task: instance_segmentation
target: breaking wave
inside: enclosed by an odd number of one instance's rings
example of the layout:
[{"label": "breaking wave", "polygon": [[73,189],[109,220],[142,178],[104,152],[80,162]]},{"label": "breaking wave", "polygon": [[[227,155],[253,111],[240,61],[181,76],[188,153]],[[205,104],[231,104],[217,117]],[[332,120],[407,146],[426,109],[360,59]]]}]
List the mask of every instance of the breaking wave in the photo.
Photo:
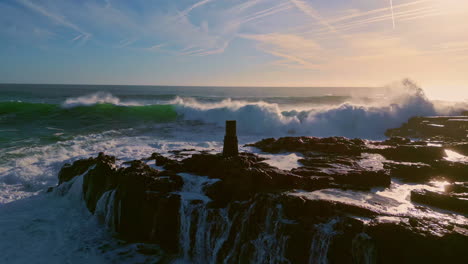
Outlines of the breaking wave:
[{"label": "breaking wave", "polygon": [[172,105],[154,105],[126,106],[117,104],[113,104],[107,101],[84,104],[77,104],[71,100],[67,100],[68,103],[64,106],[53,104],[18,102],[0,102],[0,124],[14,124],[19,125],[23,122],[53,122],[70,121],[76,123],[90,121],[96,123],[109,121],[110,122],[122,122],[135,120],[152,121],[171,121],[178,116]]},{"label": "breaking wave", "polygon": [[89,106],[99,104],[110,104],[120,106],[142,106],[139,103],[130,101],[128,102],[123,102],[118,98],[109,93],[102,92],[93,93],[88,95],[73,98],[69,98],[61,105],[65,108],[69,108],[83,106]]},{"label": "breaking wave", "polygon": [[[299,97],[297,106],[285,105],[270,101],[266,98],[257,101],[233,99],[215,100],[205,100],[188,97],[176,97],[161,104],[146,104],[136,101],[123,101],[109,93],[95,93],[79,97],[66,99],[61,105],[51,104],[16,102],[0,102],[0,124],[19,127],[23,124],[38,123],[63,129],[97,125],[112,125],[111,128],[126,127],[144,124],[151,122],[197,121],[201,123],[223,126],[226,120],[237,120],[240,133],[267,136],[283,136],[287,134],[313,136],[336,136],[357,137],[373,139],[382,138],[386,129],[398,127],[412,116],[456,114],[459,108],[437,106],[426,98],[422,89],[408,79],[403,81],[387,86],[385,97],[364,103],[346,102],[338,105],[334,104],[304,104]],[[293,99],[288,98],[288,103]]]},{"label": "breaking wave", "polygon": [[261,101],[256,102],[238,101],[227,99],[220,102],[208,104],[192,99],[177,98],[172,102],[177,105],[177,112],[182,115],[185,120],[196,120],[223,125],[224,121],[230,119],[237,120],[240,131],[268,135],[282,135],[287,134],[317,136],[336,136],[357,137],[373,139],[383,138],[387,129],[397,127],[413,116],[446,114],[455,114],[457,109],[446,110],[436,109],[435,105],[427,99],[422,89],[408,79],[388,86],[386,98],[367,105],[345,103],[338,106],[315,108],[303,110],[295,110],[283,111],[280,105]]}]

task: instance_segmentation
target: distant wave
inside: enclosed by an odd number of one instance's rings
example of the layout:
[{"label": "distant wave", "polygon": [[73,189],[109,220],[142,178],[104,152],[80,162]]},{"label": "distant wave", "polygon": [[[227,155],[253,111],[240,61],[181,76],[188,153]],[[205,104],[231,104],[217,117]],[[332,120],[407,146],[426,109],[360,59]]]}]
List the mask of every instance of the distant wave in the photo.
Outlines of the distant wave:
[{"label": "distant wave", "polygon": [[99,104],[109,104],[123,106],[137,106],[141,105],[140,103],[129,101],[131,102],[123,102],[118,98],[109,93],[100,92],[90,94],[78,97],[69,98],[61,105],[65,108],[69,108],[81,106],[89,106]]},{"label": "distant wave", "polygon": [[[146,105],[140,102],[130,101],[124,101],[108,93],[95,93],[84,96],[66,99],[61,105],[15,102],[0,102],[0,124],[9,124],[13,127],[18,126],[22,123],[35,122],[61,128],[61,121],[72,127],[87,125],[94,125],[118,124],[126,127],[153,122],[170,122],[178,120],[196,121],[223,126],[225,121],[232,119],[238,121],[238,128],[241,133],[269,136],[294,135],[359,137],[373,139],[382,138],[385,130],[399,126],[413,116],[456,114],[459,109],[436,106],[426,98],[423,90],[408,79],[388,86],[386,98],[368,103],[346,102],[338,105],[334,104],[322,105],[313,104],[307,105],[302,98],[298,98],[298,107],[285,109],[284,105],[260,100],[255,101],[249,100],[228,99],[212,101],[187,97],[176,97],[172,100],[168,100],[165,104],[154,104]],[[288,97],[288,102],[294,102],[293,98]]]},{"label": "distant wave", "polygon": [[240,101],[228,99],[215,103],[203,103],[193,99],[176,98],[172,103],[177,105],[177,112],[187,120],[197,120],[222,126],[225,120],[232,119],[238,121],[239,131],[269,135],[283,135],[287,134],[319,136],[335,136],[358,137],[373,139],[383,138],[387,129],[397,127],[413,116],[446,114],[457,114],[458,109],[444,110],[435,107],[433,103],[426,98],[423,90],[409,79],[387,86],[387,98],[371,105],[365,105],[346,103],[336,106],[298,110],[283,111],[278,104],[274,104],[261,101],[256,102]]}]

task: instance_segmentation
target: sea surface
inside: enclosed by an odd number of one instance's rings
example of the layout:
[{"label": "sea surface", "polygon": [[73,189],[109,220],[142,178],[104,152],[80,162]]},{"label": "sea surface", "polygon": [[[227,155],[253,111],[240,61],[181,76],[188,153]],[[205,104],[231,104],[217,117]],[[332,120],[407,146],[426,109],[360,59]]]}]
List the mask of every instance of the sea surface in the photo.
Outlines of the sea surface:
[{"label": "sea surface", "polygon": [[[399,126],[409,118],[416,115],[441,115],[456,114],[466,105],[435,103],[426,98],[422,89],[407,80],[384,87],[378,88],[355,88],[225,87],[121,86],[0,84],[0,253],[0,263],[95,263],[144,262],[146,258],[135,253],[137,245],[122,245],[99,227],[83,205],[79,185],[64,199],[45,195],[46,188],[57,185],[57,174],[63,164],[96,155],[101,151],[115,156],[122,161],[148,157],[154,152],[166,153],[175,149],[188,149],[221,151],[225,120],[237,120],[240,145],[269,137],[294,136],[343,136],[378,140],[383,139],[385,130]],[[297,167],[297,155],[292,154],[284,156],[271,156],[271,163],[286,169]]]}]

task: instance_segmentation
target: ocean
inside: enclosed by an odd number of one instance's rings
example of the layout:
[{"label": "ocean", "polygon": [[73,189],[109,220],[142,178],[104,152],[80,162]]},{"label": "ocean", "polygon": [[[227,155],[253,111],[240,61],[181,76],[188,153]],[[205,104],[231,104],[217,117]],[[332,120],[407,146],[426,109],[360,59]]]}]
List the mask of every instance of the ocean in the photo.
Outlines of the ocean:
[{"label": "ocean", "polygon": [[[380,88],[355,88],[229,87],[118,86],[78,85],[52,85],[0,84],[0,233],[2,237],[0,244],[0,263],[89,263],[139,261],[145,257],[131,253],[137,250],[135,245],[121,245],[100,228],[83,205],[79,188],[66,197],[60,199],[44,195],[46,188],[57,185],[57,173],[64,164],[104,152],[124,161],[147,157],[154,152],[164,153],[176,149],[190,149],[216,151],[221,151],[225,120],[237,120],[240,146],[268,137],[301,136],[340,136],[379,140],[385,138],[384,133],[387,129],[398,127],[410,117],[418,115],[440,115],[455,114],[463,108],[449,104],[439,104],[426,98],[422,89],[410,82],[406,81]],[[270,161],[286,168],[291,168],[298,158],[293,155]]]}]

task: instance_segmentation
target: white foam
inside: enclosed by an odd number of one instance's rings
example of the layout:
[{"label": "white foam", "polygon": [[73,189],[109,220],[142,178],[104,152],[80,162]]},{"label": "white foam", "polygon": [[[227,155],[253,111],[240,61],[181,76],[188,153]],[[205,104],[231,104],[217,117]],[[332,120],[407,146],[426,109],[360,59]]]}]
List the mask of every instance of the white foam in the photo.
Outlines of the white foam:
[{"label": "white foam", "polygon": [[444,158],[444,159],[449,161],[461,163],[468,163],[468,157],[464,155],[458,153],[454,151],[450,150],[446,149],[448,150],[445,150],[446,155],[448,156]]},{"label": "white foam", "polygon": [[467,217],[449,212],[444,212],[437,210],[433,210],[421,209],[410,200],[410,194],[412,190],[421,189],[426,189],[432,191],[443,191],[444,187],[447,183],[434,181],[427,184],[406,184],[392,179],[391,187],[385,188],[375,188],[370,191],[358,191],[335,189],[324,189],[311,192],[300,191],[291,193],[291,195],[298,196],[308,199],[317,200],[329,200],[371,209],[382,214],[390,214],[398,216],[409,216],[433,218],[456,223],[463,223],[467,221]]},{"label": "white foam", "polygon": [[83,205],[83,201],[77,197],[76,189],[81,195],[81,181],[77,179],[70,190],[70,194],[65,197],[58,197],[52,194],[43,194],[17,201],[4,205],[0,205],[0,232],[2,236],[0,243],[0,263],[76,263],[80,262],[93,263],[99,263],[105,260],[96,247],[105,236],[96,224],[91,215]]},{"label": "white foam", "polygon": [[268,159],[263,162],[265,162],[272,166],[285,170],[289,170],[303,166],[297,161],[303,157],[298,154],[294,153],[276,154],[266,154],[260,153],[259,156]]},{"label": "white foam", "polygon": [[384,133],[387,129],[397,127],[414,116],[434,115],[438,113],[435,107],[425,96],[422,90],[413,83],[405,80],[397,85],[392,85],[393,89],[388,98],[377,103],[364,105],[347,103],[337,106],[319,108],[315,106],[308,109],[285,111],[278,104],[261,101],[253,102],[227,99],[216,103],[203,103],[192,98],[176,98],[172,103],[176,105],[178,113],[186,120],[194,120],[217,125],[223,127],[225,120],[237,120],[238,128],[241,133],[260,134],[265,136],[274,135],[285,135],[289,134],[315,136],[341,136],[379,139],[384,137]]},{"label": "white foam", "polygon": [[[387,86],[385,95],[377,100],[366,101],[352,100],[340,105],[318,106],[314,104],[305,104],[301,103],[295,106],[266,102],[260,99],[256,101],[234,100],[229,98],[215,102],[204,102],[188,97],[179,97],[164,103],[174,105],[181,118],[188,121],[200,121],[205,124],[214,124],[219,127],[224,126],[225,120],[237,120],[240,133],[268,136],[282,136],[290,134],[312,136],[337,136],[356,137],[374,139],[383,139],[386,129],[398,127],[412,116],[442,115],[453,114],[461,109],[457,107],[436,105],[427,99],[422,89],[408,79]],[[130,106],[145,105],[141,102],[122,101],[117,97],[107,93],[99,92],[79,97],[67,99],[61,106],[66,107],[86,106],[105,103],[123,106]]]},{"label": "white foam", "polygon": [[205,137],[199,141],[190,141],[184,134],[178,135],[182,138],[162,138],[157,135],[141,136],[134,136],[131,132],[121,130],[75,137],[69,140],[58,142],[50,145],[12,148],[0,153],[0,203],[6,203],[29,196],[34,195],[50,186],[56,185],[58,181],[57,174],[65,163],[70,163],[76,160],[96,156],[100,152],[115,156],[119,159],[117,164],[136,159],[148,158],[153,152],[166,153],[175,149],[215,150],[219,151],[222,143],[218,141],[204,141]]},{"label": "white foam", "polygon": [[70,108],[80,106],[88,106],[98,104],[109,104],[125,106],[138,106],[143,104],[135,102],[127,101],[129,102],[123,102],[117,97],[109,93],[105,92],[98,92],[78,97],[70,98],[66,99],[66,101],[61,105],[65,108]]},{"label": "white foam", "polygon": [[137,252],[137,244],[123,244],[113,238],[105,228],[98,223],[97,218],[89,212],[82,197],[83,174],[57,188],[54,192],[41,194],[6,204],[0,205],[0,233],[2,237],[0,241],[0,263],[9,263],[13,264],[32,263],[44,264],[51,263],[145,263],[158,260],[158,256],[145,256]]}]

